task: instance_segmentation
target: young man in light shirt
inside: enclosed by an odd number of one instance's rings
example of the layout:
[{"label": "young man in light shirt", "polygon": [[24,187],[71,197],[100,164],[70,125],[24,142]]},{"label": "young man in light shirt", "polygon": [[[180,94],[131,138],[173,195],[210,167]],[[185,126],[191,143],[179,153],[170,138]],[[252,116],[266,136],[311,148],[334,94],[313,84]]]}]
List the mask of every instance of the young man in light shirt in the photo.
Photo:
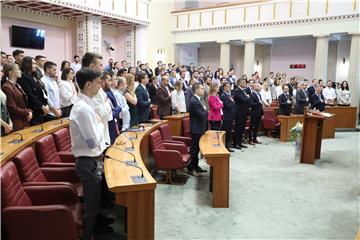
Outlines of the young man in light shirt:
[{"label": "young man in light shirt", "polygon": [[60,118],[62,115],[60,104],[60,98],[58,85],[55,79],[57,73],[56,64],[50,61],[46,61],[44,65],[44,74],[45,74],[42,79],[43,84],[44,83],[48,98],[48,103],[50,110],[49,114],[47,115],[46,120],[52,120],[56,118]]},{"label": "young man in light shirt", "polygon": [[336,94],[335,90],[332,86],[332,81],[330,80],[327,81],[327,86],[322,91],[322,93],[325,99],[325,104],[331,106],[333,106],[335,104]]},{"label": "young man in light shirt", "polygon": [[74,71],[75,73],[79,70],[80,70],[82,65],[81,65],[80,61],[80,57],[77,55],[74,56],[74,61],[71,65],[71,67]]},{"label": "young man in light shirt", "polygon": [[100,195],[103,169],[102,154],[106,147],[103,132],[104,125],[95,110],[95,105],[93,97],[96,96],[101,86],[100,81],[101,72],[88,68],[81,68],[76,75],[76,79],[81,92],[78,97],[77,101],[73,107],[69,118],[70,122],[70,133],[73,153],[76,158],[76,171],[81,181],[83,188],[85,204],[83,222],[83,240],[91,240],[94,231],[97,214],[100,208]]}]

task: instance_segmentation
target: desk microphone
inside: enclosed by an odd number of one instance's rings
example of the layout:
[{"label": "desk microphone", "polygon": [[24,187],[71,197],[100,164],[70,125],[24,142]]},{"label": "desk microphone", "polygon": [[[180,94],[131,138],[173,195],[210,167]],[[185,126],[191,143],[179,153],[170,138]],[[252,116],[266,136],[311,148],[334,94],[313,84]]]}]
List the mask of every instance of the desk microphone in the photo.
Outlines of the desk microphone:
[{"label": "desk microphone", "polygon": [[14,144],[18,143],[23,142],[23,135],[19,133],[13,132],[15,133],[12,133],[8,136],[13,135],[19,135],[20,137],[20,141],[19,139],[10,141],[9,143],[16,143]]},{"label": "desk microphone", "polygon": [[43,127],[41,123],[40,125],[40,129],[37,129],[31,132],[35,133],[38,133],[43,131]]},{"label": "desk microphone", "polygon": [[131,138],[126,135],[128,134],[122,134],[131,142],[132,146],[130,147],[125,147],[124,151],[125,150],[126,151],[130,151],[128,152],[132,151],[130,152],[134,151],[134,144]]},{"label": "desk microphone", "polygon": [[109,159],[125,164],[125,165],[137,168],[141,170],[141,178],[144,178],[143,172],[142,168],[139,167],[134,165],[129,164],[123,161],[109,156],[110,155],[105,155],[105,158]]},{"label": "desk microphone", "polygon": [[138,137],[138,133],[135,131],[130,130],[132,129],[127,129],[121,133],[132,132],[136,133],[135,134],[135,139],[134,137],[130,137],[126,136],[129,140],[136,140]]},{"label": "desk microphone", "polygon": [[[108,146],[107,149],[112,148],[114,148],[129,154],[133,157],[133,162],[136,163],[136,158],[134,154],[128,151],[127,151],[124,149],[111,145],[112,146]],[[126,161],[124,162],[128,162],[130,161]]]}]

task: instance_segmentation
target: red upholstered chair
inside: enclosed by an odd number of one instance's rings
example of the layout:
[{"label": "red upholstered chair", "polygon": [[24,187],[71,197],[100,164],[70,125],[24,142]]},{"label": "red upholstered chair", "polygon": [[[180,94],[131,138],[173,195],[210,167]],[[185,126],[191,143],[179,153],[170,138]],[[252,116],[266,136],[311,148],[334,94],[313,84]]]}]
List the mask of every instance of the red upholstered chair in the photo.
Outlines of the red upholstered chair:
[{"label": "red upholstered chair", "polygon": [[171,134],[170,127],[168,124],[165,124],[161,125],[159,129],[160,129],[161,137],[162,135],[162,140],[169,143],[181,143],[189,147],[191,144],[191,139],[190,137],[176,136],[172,136]]},{"label": "red upholstered chair", "polygon": [[266,109],[264,110],[263,123],[263,129],[267,131],[267,136],[271,136],[271,134],[272,130],[276,130],[280,125],[280,123],[275,115],[275,113],[273,109]]},{"label": "red upholstered chair", "polygon": [[64,128],[52,133],[55,143],[55,145],[57,149],[59,152],[64,151],[71,151],[71,142],[70,133],[68,128]]},{"label": "red upholstered chair", "polygon": [[48,135],[44,137],[35,142],[37,157],[38,159],[41,167],[75,167],[75,158],[72,152],[66,151],[58,152],[55,145],[54,140],[52,135]]},{"label": "red upholstered chair", "polygon": [[183,136],[187,137],[191,137],[190,132],[190,118],[183,118],[182,124],[183,130]]},{"label": "red upholstered chair", "polygon": [[151,119],[160,119],[159,115],[157,113],[157,106],[155,105],[156,106],[152,106],[151,109]]},{"label": "red upholstered chair", "polygon": [[83,196],[83,190],[82,185],[73,167],[57,167],[59,168],[51,167],[44,167],[40,168],[34,151],[32,147],[27,147],[16,155],[13,159],[13,161],[16,165],[19,176],[24,185],[45,185],[43,184],[51,185],[55,184],[56,185],[61,184],[74,187],[79,196]]},{"label": "red upholstered chair", "polygon": [[190,163],[191,157],[188,151],[186,146],[177,144],[169,143],[164,142],[161,137],[160,131],[156,130],[150,134],[150,143],[157,170],[166,170],[166,179],[164,183],[168,183],[172,184],[174,183],[172,179],[171,170],[175,170],[182,169],[187,166],[188,163]]},{"label": "red upholstered chair", "polygon": [[0,168],[0,177],[2,185],[1,190],[2,219],[9,239],[16,240],[32,239],[41,240],[75,240],[81,238],[82,226],[82,206],[78,201],[76,193],[72,187],[63,185],[43,186],[23,186],[20,181],[16,168],[13,162],[9,162]]}]

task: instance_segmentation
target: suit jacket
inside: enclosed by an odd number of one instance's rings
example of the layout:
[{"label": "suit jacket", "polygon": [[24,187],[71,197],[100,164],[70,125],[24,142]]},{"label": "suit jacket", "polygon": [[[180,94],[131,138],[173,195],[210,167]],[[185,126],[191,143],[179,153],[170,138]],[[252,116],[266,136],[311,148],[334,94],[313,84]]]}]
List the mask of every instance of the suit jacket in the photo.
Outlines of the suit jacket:
[{"label": "suit jacket", "polygon": [[136,87],[135,93],[137,97],[137,106],[136,104],[137,110],[137,118],[139,123],[147,122],[149,120],[150,116],[150,107],[151,103],[147,90],[140,84]]},{"label": "suit jacket", "polygon": [[2,88],[3,92],[7,95],[6,107],[9,113],[11,119],[13,123],[13,131],[17,131],[29,126],[30,126],[30,122],[26,119],[31,111],[31,110],[27,105],[27,101],[28,103],[27,97],[25,93],[22,89],[20,85],[17,84],[15,85],[9,81],[7,81],[3,84]]},{"label": "suit jacket", "polygon": [[190,121],[190,133],[193,134],[202,134],[207,130],[208,126],[208,112],[200,101],[196,96],[193,96],[190,101],[189,107]]},{"label": "suit jacket", "polygon": [[155,84],[150,83],[148,84],[147,85],[147,89],[150,97],[151,103],[152,104],[153,104],[157,105],[156,90],[158,89],[153,85]]},{"label": "suit jacket", "polygon": [[218,96],[214,96],[210,95],[208,99],[209,109],[208,120],[211,121],[221,121],[222,119],[221,110],[222,112],[223,104]]},{"label": "suit jacket", "polygon": [[307,96],[308,96],[306,92],[304,93],[305,92],[301,89],[300,89],[296,91],[296,96],[295,113],[298,114],[304,114],[304,107],[308,105]]},{"label": "suit jacket", "polygon": [[325,102],[324,97],[322,93],[321,92],[320,97],[315,93],[311,95],[309,99],[310,99],[311,109],[312,109],[316,108],[315,109],[320,111],[321,112],[325,111]]},{"label": "suit jacket", "polygon": [[119,122],[119,113],[120,113],[122,109],[121,108],[117,102],[116,98],[112,90],[108,90],[104,92],[106,93],[110,101],[112,106],[111,105],[112,109],[112,114],[114,120],[116,118]]},{"label": "suit jacket", "polygon": [[150,69],[146,68],[145,67],[145,72],[149,78],[150,79],[153,75],[153,71],[149,68]]},{"label": "suit jacket", "polygon": [[289,95],[292,96],[293,94],[293,88],[292,84],[288,83],[287,85],[289,89]]},{"label": "suit jacket", "polygon": [[[253,91],[250,97],[250,102],[251,110],[250,115],[253,117],[258,117],[262,115],[263,115],[263,111],[262,102],[260,102],[260,100],[256,92],[254,91]],[[259,94],[260,96],[260,93]]]},{"label": "suit jacket", "polygon": [[234,92],[235,110],[236,115],[247,115],[250,105],[250,96],[246,91],[246,89],[236,88],[236,89]]},{"label": "suit jacket", "polygon": [[154,71],[156,77],[157,76],[159,75],[159,67],[156,67]]},{"label": "suit jacket", "polygon": [[288,100],[290,99],[290,95],[288,95],[288,97],[283,93],[278,97],[279,109],[279,115],[283,115],[290,116],[291,114],[291,110],[292,106],[291,102],[289,105]]},{"label": "suit jacket", "polygon": [[314,86],[310,86],[309,88],[308,86],[307,93],[308,91],[308,96],[310,96],[315,93],[315,87]]},{"label": "suit jacket", "polygon": [[220,97],[220,98],[223,103],[223,120],[226,121],[233,121],[235,116],[235,110],[234,112],[235,103],[232,99],[231,101],[231,96],[226,94],[224,91],[223,93]]},{"label": "suit jacket", "polygon": [[190,102],[193,96],[192,88],[190,88],[192,87],[188,88],[184,91],[186,106],[187,111],[188,113],[189,109]]},{"label": "suit jacket", "polygon": [[44,95],[45,94],[47,94],[44,84],[39,80],[35,80],[34,77],[23,73],[20,79],[17,81],[22,88],[26,94],[28,98],[28,105],[31,109],[33,112],[33,120],[32,118],[31,122],[33,125],[41,123],[44,121],[43,116],[42,106],[47,105],[48,105],[47,97],[46,99]]},{"label": "suit jacket", "polygon": [[171,96],[165,87],[161,86],[156,90],[156,95],[158,106],[157,110],[157,114],[160,116],[166,116],[171,115],[171,114],[172,107]]}]

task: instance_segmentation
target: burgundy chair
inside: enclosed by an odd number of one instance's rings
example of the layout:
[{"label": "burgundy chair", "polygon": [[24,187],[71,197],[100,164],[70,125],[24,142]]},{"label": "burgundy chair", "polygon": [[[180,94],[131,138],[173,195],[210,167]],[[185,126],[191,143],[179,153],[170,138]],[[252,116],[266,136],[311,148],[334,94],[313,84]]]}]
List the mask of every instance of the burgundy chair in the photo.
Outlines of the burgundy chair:
[{"label": "burgundy chair", "polygon": [[48,135],[44,137],[35,142],[37,157],[39,161],[41,167],[75,167],[75,158],[72,152],[66,151],[58,152],[55,145],[54,140],[52,135]]},{"label": "burgundy chair", "polygon": [[0,168],[0,177],[2,185],[1,190],[2,219],[9,239],[16,240],[32,239],[41,240],[75,240],[81,238],[82,226],[82,206],[78,201],[76,193],[72,187],[63,185],[43,186],[23,186],[20,181],[14,162],[9,162]]},{"label": "burgundy chair", "polygon": [[276,130],[280,125],[280,123],[277,118],[273,109],[266,109],[264,110],[263,125],[263,129],[267,131],[267,136],[270,137],[271,135],[272,130]]},{"label": "burgundy chair", "polygon": [[71,142],[70,133],[68,128],[64,128],[52,133],[55,142],[55,146],[56,146],[58,152],[64,151],[67,152],[71,151]]},{"label": "burgundy chair", "polygon": [[161,137],[162,135],[162,140],[166,142],[171,143],[183,144],[189,147],[190,145],[191,147],[191,139],[190,137],[176,136],[172,136],[171,133],[170,127],[168,124],[165,124],[161,125],[159,129],[160,129]]},{"label": "burgundy chair", "polygon": [[151,108],[151,119],[160,119],[159,115],[157,113],[157,106],[156,105],[152,107]]},{"label": "burgundy chair", "polygon": [[150,143],[157,170],[166,170],[166,178],[163,183],[175,184],[172,179],[171,170],[177,170],[182,169],[187,166],[188,163],[190,163],[191,157],[188,151],[186,146],[172,143],[167,143],[162,140],[161,135],[159,130],[156,130],[150,134]]},{"label": "burgundy chair", "polygon": [[40,168],[34,151],[32,147],[27,147],[16,155],[13,159],[13,161],[16,165],[19,176],[23,185],[51,185],[55,184],[56,185],[60,184],[70,186],[74,188],[77,193],[79,197],[83,196],[83,190],[82,185],[73,167],[57,167],[59,168],[51,167],[44,167]]},{"label": "burgundy chair", "polygon": [[182,124],[183,130],[183,136],[186,137],[191,137],[190,132],[190,118],[186,117],[188,118],[183,118]]}]

